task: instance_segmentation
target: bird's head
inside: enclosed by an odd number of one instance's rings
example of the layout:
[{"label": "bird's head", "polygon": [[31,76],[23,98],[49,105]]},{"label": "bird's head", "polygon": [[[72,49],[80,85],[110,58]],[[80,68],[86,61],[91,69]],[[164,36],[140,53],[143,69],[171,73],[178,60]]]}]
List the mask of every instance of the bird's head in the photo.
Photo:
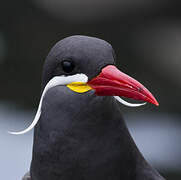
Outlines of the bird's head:
[{"label": "bird's head", "polygon": [[154,104],[158,107],[158,103],[151,93],[140,83],[136,80],[122,72],[115,66],[115,56],[114,51],[111,45],[105,41],[100,39],[90,37],[82,36],[73,36],[64,39],[58,42],[52,49],[49,54],[47,58],[44,66],[43,79],[43,90],[50,80],[54,78],[60,79],[60,85],[64,85],[73,91],[79,93],[84,93],[91,90],[94,90],[96,95],[101,96],[117,96],[130,98],[147,102]]},{"label": "bird's head", "polygon": [[44,66],[43,72],[42,89],[42,95],[40,101],[39,107],[37,113],[33,122],[26,130],[19,132],[14,132],[14,134],[21,134],[26,132],[33,128],[37,123],[41,113],[41,107],[44,95],[51,88],[57,86],[65,86],[72,91],[76,93],[86,93],[90,91],[94,91],[97,96],[113,96],[120,102],[126,105],[131,106],[138,106],[144,104],[133,104],[123,101],[121,97],[131,98],[136,100],[140,100],[151,103],[158,106],[158,103],[151,93],[140,83],[136,80],[122,72],[115,66],[115,56],[114,51],[111,45],[105,41],[100,39],[84,36],[71,36],[60,41],[52,48],[49,54],[46,59]]}]

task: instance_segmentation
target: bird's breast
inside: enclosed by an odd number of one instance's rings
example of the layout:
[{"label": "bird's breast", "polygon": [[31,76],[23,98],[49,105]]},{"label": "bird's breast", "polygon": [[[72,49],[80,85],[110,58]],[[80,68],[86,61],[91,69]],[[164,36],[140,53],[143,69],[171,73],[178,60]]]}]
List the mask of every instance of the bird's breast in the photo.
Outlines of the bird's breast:
[{"label": "bird's breast", "polygon": [[133,161],[132,166],[134,166],[134,158],[132,158],[132,151],[126,150],[122,147],[129,146],[129,135],[126,142],[125,139],[121,134],[127,131],[119,113],[117,105],[112,97],[97,97],[91,92],[84,94],[77,94],[71,91],[66,87],[56,87],[49,90],[45,96],[42,107],[42,113],[39,121],[35,129],[35,137],[33,151],[33,156],[31,168],[32,177],[38,177],[38,180],[63,180],[82,179],[89,180],[96,179],[103,180],[101,179],[120,180],[120,175],[128,176],[125,164]]}]

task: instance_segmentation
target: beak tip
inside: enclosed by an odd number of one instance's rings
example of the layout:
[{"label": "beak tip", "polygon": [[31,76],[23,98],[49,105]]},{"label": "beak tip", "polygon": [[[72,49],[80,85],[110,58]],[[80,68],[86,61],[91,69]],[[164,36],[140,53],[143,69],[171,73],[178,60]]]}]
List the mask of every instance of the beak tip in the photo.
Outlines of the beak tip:
[{"label": "beak tip", "polygon": [[155,99],[153,99],[155,100],[151,103],[158,107],[159,105],[158,101]]}]

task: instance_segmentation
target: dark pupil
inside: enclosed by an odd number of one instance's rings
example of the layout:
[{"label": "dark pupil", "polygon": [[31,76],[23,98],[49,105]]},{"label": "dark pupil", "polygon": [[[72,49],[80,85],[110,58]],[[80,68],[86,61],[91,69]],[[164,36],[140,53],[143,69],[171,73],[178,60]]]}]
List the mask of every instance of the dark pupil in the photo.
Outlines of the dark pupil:
[{"label": "dark pupil", "polygon": [[65,61],[62,62],[62,67],[65,72],[68,73],[72,72],[74,68],[74,66],[73,62],[65,60]]}]

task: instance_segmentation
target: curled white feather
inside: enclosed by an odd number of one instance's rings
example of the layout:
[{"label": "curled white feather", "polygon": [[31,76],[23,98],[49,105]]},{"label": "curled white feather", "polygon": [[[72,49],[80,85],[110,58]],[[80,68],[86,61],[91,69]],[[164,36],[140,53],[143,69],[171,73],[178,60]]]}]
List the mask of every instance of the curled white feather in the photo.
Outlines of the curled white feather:
[{"label": "curled white feather", "polygon": [[[35,117],[33,121],[30,125],[29,127],[22,131],[16,132],[14,132],[8,131],[8,133],[16,135],[24,134],[26,133],[35,127],[41,115],[41,111],[42,103],[44,97],[46,93],[50,88],[60,85],[66,85],[73,82],[82,82],[86,83],[88,81],[88,77],[84,74],[75,74],[77,75],[67,76],[57,76],[53,78],[48,82],[43,91],[39,104],[38,109],[36,113]],[[125,101],[118,96],[115,96],[113,97],[121,103],[127,106],[132,107],[136,107],[145,105],[147,103],[135,104],[129,103]]]},{"label": "curled white feather", "polygon": [[51,88],[59,85],[66,85],[73,82],[82,82],[86,83],[88,81],[88,77],[84,74],[75,74],[77,75],[65,76],[58,76],[54,77],[48,82],[43,91],[39,104],[38,109],[36,113],[35,117],[33,121],[30,125],[29,127],[22,131],[16,132],[14,132],[8,131],[8,133],[16,135],[23,134],[27,133],[29,131],[35,127],[41,115],[41,112],[42,102],[46,92]]},{"label": "curled white feather", "polygon": [[141,103],[137,104],[130,103],[124,100],[118,96],[114,96],[115,99],[119,102],[126,106],[131,107],[137,107],[142,106],[146,104],[146,101],[145,103]]}]

